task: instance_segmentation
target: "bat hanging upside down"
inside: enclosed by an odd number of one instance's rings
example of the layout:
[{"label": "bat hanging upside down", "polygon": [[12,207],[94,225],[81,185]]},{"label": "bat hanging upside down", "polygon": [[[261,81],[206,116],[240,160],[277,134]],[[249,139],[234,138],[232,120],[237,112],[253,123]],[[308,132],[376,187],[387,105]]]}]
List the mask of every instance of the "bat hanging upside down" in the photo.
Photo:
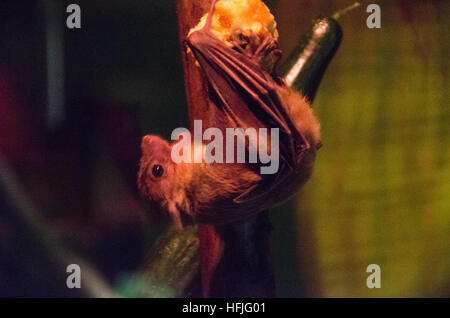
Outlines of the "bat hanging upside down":
[{"label": "bat hanging upside down", "polygon": [[[216,9],[223,2],[221,10],[235,0],[214,0],[210,11],[202,20],[199,26],[189,33],[186,42],[188,49],[193,55],[208,84],[209,105],[216,108],[217,123],[226,123],[227,127],[279,129],[279,171],[272,175],[263,175],[259,173],[262,163],[175,163],[171,157],[171,150],[175,143],[171,144],[157,136],[144,136],[142,143],[142,155],[138,180],[138,186],[143,196],[160,208],[167,211],[176,225],[181,229],[183,224],[181,216],[189,216],[199,223],[223,224],[241,220],[277,205],[289,199],[310,177],[313,169],[316,151],[320,147],[319,124],[314,115],[309,103],[303,96],[289,88],[281,77],[276,76],[272,70],[280,52],[277,48],[277,34],[274,30],[274,22],[269,22],[269,28],[262,27],[253,21],[250,28],[230,30],[236,20],[243,20],[242,16],[235,18],[217,14]],[[241,2],[256,3],[258,11],[248,8],[254,14],[269,9],[259,0],[248,0]],[[226,20],[228,36],[223,39],[217,25]],[[261,30],[254,30],[255,25]]]}]

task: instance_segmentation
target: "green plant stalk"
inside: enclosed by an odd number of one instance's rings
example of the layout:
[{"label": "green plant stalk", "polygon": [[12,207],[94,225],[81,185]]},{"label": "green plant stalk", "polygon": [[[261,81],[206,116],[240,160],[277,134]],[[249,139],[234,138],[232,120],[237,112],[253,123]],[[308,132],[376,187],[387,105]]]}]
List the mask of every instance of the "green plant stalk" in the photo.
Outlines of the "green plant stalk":
[{"label": "green plant stalk", "polygon": [[288,86],[300,92],[307,97],[308,100],[313,101],[319,86],[326,70],[338,49],[342,40],[342,30],[337,20],[348,12],[360,6],[358,2],[337,12],[330,17],[316,19],[306,34],[302,36],[298,44],[290,55],[280,69],[280,73],[284,78]]},{"label": "green plant stalk", "polygon": [[197,228],[194,226],[188,226],[182,231],[178,231],[175,227],[171,227],[163,234],[159,237],[153,245],[142,267],[139,271],[121,278],[118,285],[118,290],[121,295],[125,297],[167,298],[180,297],[185,296],[185,292],[199,272],[199,240],[197,234]]}]

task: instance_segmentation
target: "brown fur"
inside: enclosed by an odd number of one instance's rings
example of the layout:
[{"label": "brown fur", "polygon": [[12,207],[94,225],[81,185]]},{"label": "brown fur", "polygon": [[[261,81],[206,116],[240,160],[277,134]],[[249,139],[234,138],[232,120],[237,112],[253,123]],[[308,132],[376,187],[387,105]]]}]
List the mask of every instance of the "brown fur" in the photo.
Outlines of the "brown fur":
[{"label": "brown fur", "polygon": [[299,131],[303,133],[306,137],[314,146],[318,146],[320,143],[320,124],[316,118],[309,102],[299,93],[292,90],[287,87],[279,87],[278,92],[285,105],[290,117],[293,121]]},{"label": "brown fur", "polygon": [[[182,212],[208,222],[225,223],[227,218],[238,219],[240,214],[245,215],[261,208],[253,205],[240,207],[232,202],[234,198],[255,186],[263,178],[248,166],[243,164],[227,164],[185,163],[175,164],[171,159],[171,145],[166,141],[156,136],[147,136],[143,138],[142,147],[143,156],[141,160],[138,181],[138,185],[142,195],[158,206],[168,211],[177,226],[182,227],[180,213]],[[303,133],[312,146],[305,156],[300,173],[296,177],[286,180],[286,188],[278,193],[269,194],[261,199],[261,206],[268,208],[283,201],[293,194],[297,188],[307,180],[312,172],[316,149],[320,142],[320,126],[309,104],[301,95],[287,88],[279,86],[278,92],[285,106],[297,129]],[[151,171],[154,164],[161,164],[164,168],[164,175],[160,178],[154,178]],[[200,215],[205,211],[214,211],[215,214],[210,216]],[[226,211],[222,216],[220,211]],[[275,197],[269,200],[270,195]]]},{"label": "brown fur", "polygon": [[[176,224],[181,227],[180,212],[184,212],[203,222],[214,223],[225,223],[235,221],[276,205],[288,199],[311,175],[317,148],[320,144],[320,127],[309,104],[302,96],[276,81],[269,74],[271,67],[264,71],[264,59],[273,52],[278,51],[276,41],[267,35],[254,51],[249,43],[250,52],[242,47],[242,43],[238,42],[234,46],[238,53],[228,47],[210,32],[212,18],[217,0],[214,0],[204,27],[188,36],[188,44],[194,53],[204,57],[208,50],[204,49],[205,44],[227,53],[229,58],[238,56],[237,66],[228,70],[231,74],[228,78],[236,78],[242,66],[252,66],[254,72],[238,75],[245,79],[255,73],[267,79],[267,88],[276,90],[278,95],[276,99],[286,110],[291,127],[295,125],[297,132],[291,135],[288,156],[292,155],[291,161],[292,170],[286,170],[281,174],[272,178],[254,173],[253,166],[242,164],[231,164],[181,163],[177,165],[171,161],[171,146],[161,138],[145,136],[142,145],[143,155],[140,168],[138,183],[142,194],[152,202],[168,210]],[[225,80],[220,88],[220,94],[231,98],[222,100],[224,105],[228,105],[236,113],[247,105],[237,96],[235,87],[227,85]],[[154,178],[151,171],[154,164],[163,165],[165,172],[161,178]],[[239,118],[247,126],[259,121],[244,111]],[[236,198],[249,192],[253,195],[250,199],[237,203]],[[216,66],[226,67],[217,56],[209,55],[211,60],[216,60]],[[203,62],[203,67],[209,68],[211,74],[218,76],[208,62]],[[255,89],[252,94],[267,94],[267,89]],[[237,79],[237,85],[249,86],[247,82]],[[303,147],[300,151],[292,145],[296,141],[298,146]],[[259,193],[255,194],[251,191],[258,185]],[[241,60],[247,60],[246,65],[239,65],[245,63]],[[272,182],[277,186],[272,188]]]},{"label": "brown fur", "polygon": [[[248,188],[260,180],[260,176],[250,170],[244,164],[222,164],[188,163],[175,164],[171,159],[171,147],[168,142],[156,136],[145,136],[142,143],[142,155],[138,179],[138,186],[142,195],[157,206],[161,207],[169,212],[176,225],[181,226],[180,211],[195,217],[196,210],[207,208],[212,202],[226,199],[230,199],[244,189]],[[160,178],[155,178],[151,171],[155,164],[163,165],[164,175]]]}]

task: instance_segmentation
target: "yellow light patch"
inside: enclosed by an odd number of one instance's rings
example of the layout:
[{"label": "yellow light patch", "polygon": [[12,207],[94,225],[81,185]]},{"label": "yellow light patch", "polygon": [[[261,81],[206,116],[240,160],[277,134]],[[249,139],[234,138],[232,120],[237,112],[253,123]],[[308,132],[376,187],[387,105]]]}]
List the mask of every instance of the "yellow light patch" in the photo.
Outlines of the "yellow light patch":
[{"label": "yellow light patch", "polygon": [[[270,34],[276,42],[278,38],[277,26],[274,17],[266,5],[260,0],[221,0],[217,2],[212,22],[212,32],[223,42],[232,46],[231,39],[233,34],[239,33],[245,36],[255,35],[261,35],[266,33]],[[190,33],[202,29],[206,22],[208,14],[204,14],[197,26],[191,29]]]}]

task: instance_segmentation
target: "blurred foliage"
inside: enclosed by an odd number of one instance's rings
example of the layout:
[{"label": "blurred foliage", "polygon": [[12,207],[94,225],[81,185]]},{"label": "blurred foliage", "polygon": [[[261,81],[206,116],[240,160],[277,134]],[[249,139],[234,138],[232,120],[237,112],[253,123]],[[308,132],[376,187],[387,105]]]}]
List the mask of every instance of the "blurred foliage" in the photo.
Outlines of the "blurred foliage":
[{"label": "blurred foliage", "polygon": [[[317,295],[331,297],[395,297],[450,296],[450,114],[448,88],[449,30],[450,6],[448,2],[432,1],[379,1],[382,11],[382,29],[370,30],[364,26],[365,12],[343,18],[341,22],[344,32],[343,43],[322,84],[314,106],[322,125],[322,138],[324,146],[319,153],[314,176],[298,198],[297,221],[301,225],[307,220],[312,230],[310,239],[314,246],[317,281],[313,289]],[[365,283],[367,276],[366,267],[373,263],[381,265],[381,289],[368,289]]]}]

